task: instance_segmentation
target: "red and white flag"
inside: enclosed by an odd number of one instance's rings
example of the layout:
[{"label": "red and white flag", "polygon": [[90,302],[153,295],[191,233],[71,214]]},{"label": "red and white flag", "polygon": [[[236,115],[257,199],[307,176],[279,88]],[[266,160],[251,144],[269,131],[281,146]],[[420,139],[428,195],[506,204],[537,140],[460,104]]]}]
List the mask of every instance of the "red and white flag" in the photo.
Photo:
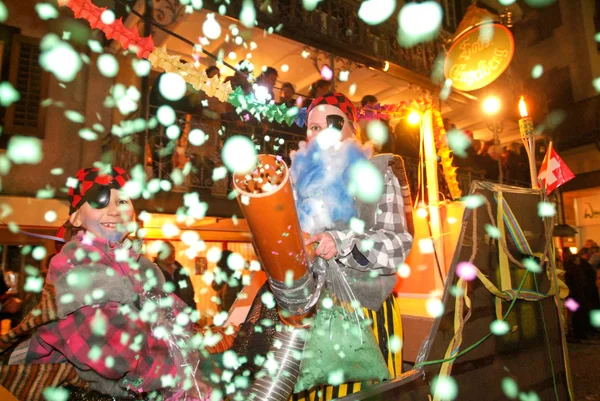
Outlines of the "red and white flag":
[{"label": "red and white flag", "polygon": [[557,188],[575,177],[564,161],[559,156],[553,148],[551,143],[545,156],[538,176],[538,180],[541,184],[545,184],[547,193],[548,195]]}]

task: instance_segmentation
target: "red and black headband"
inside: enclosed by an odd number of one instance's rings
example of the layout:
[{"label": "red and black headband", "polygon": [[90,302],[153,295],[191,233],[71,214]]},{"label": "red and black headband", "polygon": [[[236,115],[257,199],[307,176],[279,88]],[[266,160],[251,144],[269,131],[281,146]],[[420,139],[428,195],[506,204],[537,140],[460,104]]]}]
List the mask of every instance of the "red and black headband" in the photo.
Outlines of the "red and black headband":
[{"label": "red and black headband", "polygon": [[87,168],[79,170],[75,177],[78,181],[77,185],[68,191],[70,206],[69,214],[72,214],[87,202],[94,208],[99,208],[106,207],[110,199],[110,189],[121,189],[130,178],[126,171],[118,167],[112,167],[109,172],[104,172],[97,168]]},{"label": "red and black headband", "polygon": [[338,108],[345,114],[349,121],[357,122],[357,112],[356,108],[352,102],[343,94],[338,92],[332,92],[324,95],[320,97],[315,98],[310,105],[307,110],[307,116],[311,114],[309,113],[316,107],[320,105],[329,105],[334,106]]}]

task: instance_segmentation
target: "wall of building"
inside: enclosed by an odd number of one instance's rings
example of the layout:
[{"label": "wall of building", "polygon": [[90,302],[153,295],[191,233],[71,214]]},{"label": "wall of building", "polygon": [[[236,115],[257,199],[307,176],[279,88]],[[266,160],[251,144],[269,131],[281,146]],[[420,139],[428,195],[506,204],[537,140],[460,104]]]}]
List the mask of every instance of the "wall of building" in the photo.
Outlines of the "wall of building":
[{"label": "wall of building", "polygon": [[[54,188],[59,188],[64,185],[68,176],[73,176],[82,166],[89,166],[96,160],[100,160],[101,140],[89,142],[80,138],[78,134],[80,129],[86,127],[90,128],[95,123],[100,123],[108,133],[112,122],[111,111],[103,107],[103,102],[113,82],[100,74],[96,65],[96,57],[85,44],[92,34],[85,22],[68,19],[41,21],[35,11],[36,1],[30,0],[4,2],[8,9],[9,17],[5,24],[20,28],[23,35],[39,38],[51,31],[61,36],[65,30],[81,36],[81,46],[77,49],[91,57],[90,64],[85,64],[73,82],[61,84],[50,74],[48,97],[56,101],[64,102],[64,108],[53,106],[47,108],[44,138],[42,139],[43,159],[38,165],[13,165],[8,176],[2,178],[2,191],[14,195],[35,195],[37,190],[48,185]],[[64,116],[65,110],[74,110],[86,116],[85,124],[74,123]],[[50,175],[50,169],[61,167],[65,172],[59,176]],[[62,14],[69,15],[69,10],[60,8]]]}]

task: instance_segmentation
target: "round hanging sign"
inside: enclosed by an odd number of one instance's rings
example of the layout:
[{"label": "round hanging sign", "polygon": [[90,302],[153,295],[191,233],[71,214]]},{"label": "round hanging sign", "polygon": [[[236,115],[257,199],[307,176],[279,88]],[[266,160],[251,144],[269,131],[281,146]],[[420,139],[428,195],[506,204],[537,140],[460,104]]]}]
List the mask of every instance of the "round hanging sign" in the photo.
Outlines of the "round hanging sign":
[{"label": "round hanging sign", "polygon": [[471,91],[485,87],[498,78],[508,67],[514,55],[514,39],[510,30],[503,25],[492,23],[485,23],[474,28],[459,36],[453,43],[447,53],[444,67],[445,77],[451,79],[453,87],[458,90]]}]

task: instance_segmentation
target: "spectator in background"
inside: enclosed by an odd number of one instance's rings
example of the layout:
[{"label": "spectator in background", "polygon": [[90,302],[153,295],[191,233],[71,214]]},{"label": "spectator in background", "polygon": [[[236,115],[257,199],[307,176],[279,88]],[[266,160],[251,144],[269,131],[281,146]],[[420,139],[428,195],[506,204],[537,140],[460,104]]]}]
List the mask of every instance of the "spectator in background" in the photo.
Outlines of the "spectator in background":
[{"label": "spectator in background", "polygon": [[587,339],[587,330],[589,322],[589,311],[587,295],[586,277],[580,266],[581,260],[578,255],[573,255],[568,248],[563,248],[563,266],[565,270],[565,282],[569,289],[569,298],[573,299],[578,305],[577,310],[570,310],[574,339],[577,341]]},{"label": "spectator in background", "polygon": [[235,301],[239,292],[241,291],[241,276],[236,275],[234,271],[228,267],[228,258],[234,253],[228,250],[223,250],[221,256],[221,258],[217,264],[218,271],[215,272],[215,276],[219,275],[221,280],[213,280],[212,287],[217,293],[221,301],[220,310],[226,312],[228,312]]},{"label": "spectator in background", "polygon": [[[391,129],[388,120],[376,118],[385,125],[388,135],[387,141],[383,145],[374,144],[374,148],[377,153],[395,153],[394,144],[394,133]],[[358,122],[360,129],[357,135],[360,139],[360,141],[364,143],[370,140],[368,136],[367,125],[375,118],[366,118],[368,119],[363,119]],[[361,105],[365,110],[373,107],[378,103],[378,99],[373,95],[365,95],[361,100]]]},{"label": "spectator in background", "polygon": [[491,181],[498,182],[500,169],[499,171],[498,161],[501,156],[501,149],[499,146],[495,145],[493,141],[490,141],[483,144],[485,145],[481,147],[480,157],[480,163],[481,167],[485,172],[485,179]]},{"label": "spectator in background", "polygon": [[234,90],[239,87],[242,89],[245,94],[249,94],[251,92],[252,88],[251,84],[248,81],[248,77],[249,71],[248,66],[237,64],[236,67],[236,71],[234,75],[229,77],[225,78],[224,83],[230,82],[231,86]]},{"label": "spectator in background", "polygon": [[156,263],[165,277],[166,282],[171,282],[174,286],[173,293],[189,306],[195,310],[196,308],[196,304],[194,300],[194,291],[188,271],[178,262],[176,260],[176,252],[172,243],[168,242],[164,242],[155,260]]},{"label": "spectator in background", "polygon": [[9,292],[10,287],[7,284],[4,277],[4,272],[0,271],[0,321],[8,318],[11,322],[11,327],[13,327],[19,323],[20,317],[21,305],[21,301],[16,295]]},{"label": "spectator in background", "polygon": [[308,107],[312,102],[315,98],[323,96],[331,91],[331,82],[323,79],[320,79],[311,84],[309,91],[309,98],[304,99],[302,107]]},{"label": "spectator in background", "polygon": [[580,258],[580,267],[585,277],[586,293],[586,297],[588,301],[588,307],[594,309],[600,307],[600,301],[595,283],[596,279],[596,271],[589,262],[592,254],[591,249],[583,248],[577,253]]},{"label": "spectator in background", "polygon": [[600,247],[596,246],[594,246],[590,248],[591,255],[589,261],[589,262],[595,270],[596,269],[600,268]]},{"label": "spectator in background", "polygon": [[209,78],[213,78],[214,76],[218,76],[219,80],[221,76],[220,71],[218,67],[213,65],[208,67],[205,72],[208,77]]},{"label": "spectator in background", "polygon": [[288,107],[290,107],[290,108],[295,106],[296,100],[294,97],[295,89],[293,85],[289,82],[286,82],[282,84],[282,85],[280,93],[280,101],[276,104],[284,104]]},{"label": "spectator in background", "polygon": [[366,95],[362,98],[361,103],[362,107],[364,108],[368,106],[370,108],[371,108],[377,104],[378,102],[377,98],[373,95]]},{"label": "spectator in background", "polygon": [[[266,88],[270,97],[271,98],[266,100],[275,100],[274,89],[278,76],[278,72],[275,68],[271,67],[266,67],[266,68],[261,75],[257,80],[255,86],[261,87],[261,86]],[[256,94],[256,87],[255,92]],[[259,96],[256,97],[259,98]]]},{"label": "spectator in background", "polygon": [[584,247],[581,249],[590,249],[594,247],[598,246],[596,242],[591,239],[587,239],[584,244]]},{"label": "spectator in background", "polygon": [[521,152],[525,150],[522,145],[516,142],[509,144],[507,149],[505,158],[503,159],[504,177],[506,183],[513,184],[526,184],[530,182],[528,173],[529,171],[528,165],[524,164]]},{"label": "spectator in background", "polygon": [[481,141],[477,140],[473,138],[473,132],[468,130],[463,131],[466,136],[471,141],[471,145],[465,150],[466,155],[464,158],[457,155],[454,156],[454,163],[458,168],[460,172],[477,172],[482,170],[481,161],[481,156],[478,154],[481,148]]}]

